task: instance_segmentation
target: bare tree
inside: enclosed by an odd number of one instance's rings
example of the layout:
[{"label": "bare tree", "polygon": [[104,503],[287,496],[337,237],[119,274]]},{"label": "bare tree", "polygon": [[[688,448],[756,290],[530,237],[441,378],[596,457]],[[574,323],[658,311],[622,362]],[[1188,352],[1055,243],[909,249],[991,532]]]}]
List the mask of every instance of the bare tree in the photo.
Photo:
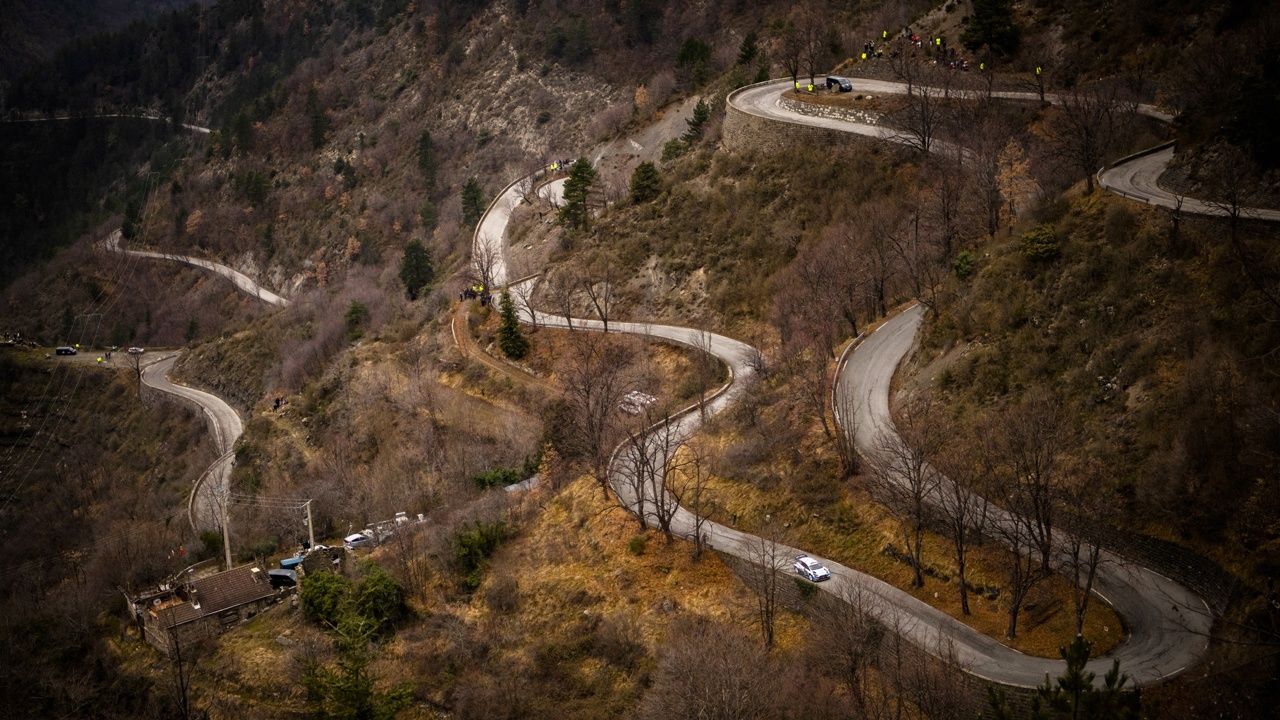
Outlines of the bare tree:
[{"label": "bare tree", "polygon": [[860,713],[866,715],[880,689],[875,679],[868,671],[875,661],[885,633],[883,626],[874,618],[874,596],[852,579],[834,578],[840,584],[834,593],[821,595],[814,604],[813,622],[823,639],[821,653],[826,663],[841,678]]},{"label": "bare tree", "polygon": [[881,433],[867,458],[872,491],[899,519],[907,553],[913,572],[912,587],[922,587],[924,583],[922,558],[923,534],[928,518],[929,507],[937,498],[940,476],[929,463],[929,458],[941,449],[943,435],[931,421],[931,408],[928,399],[918,398],[907,403],[897,419],[897,432],[886,430]]},{"label": "bare tree", "polygon": [[573,316],[576,310],[576,300],[580,291],[581,280],[576,268],[568,263],[554,269],[547,277],[546,283],[548,300],[554,310],[564,317],[569,329],[573,329]]},{"label": "bare tree", "polygon": [[778,603],[778,585],[781,574],[785,571],[789,563],[784,547],[777,542],[775,529],[768,525],[756,536],[747,541],[747,556],[748,566],[745,573],[747,584],[755,591],[756,599],[757,619],[765,648],[772,648],[775,637],[775,622]]},{"label": "bare tree", "polygon": [[536,329],[538,325],[537,311],[533,308],[533,298],[537,282],[535,278],[510,285],[507,288],[513,299],[517,310],[527,318],[529,324]]},{"label": "bare tree", "polygon": [[712,336],[708,330],[699,330],[694,339],[694,348],[698,351],[695,361],[696,376],[699,388],[699,397],[698,404],[701,418],[705,420],[707,416],[707,403],[719,371],[720,361],[713,353]]},{"label": "bare tree", "polygon": [[782,25],[779,37],[781,48],[781,58],[783,64],[793,81],[793,86],[798,84],[798,80],[804,48],[802,35],[792,20],[788,20]]},{"label": "bare tree", "polygon": [[710,498],[709,489],[710,474],[708,469],[704,451],[698,443],[686,443],[679,451],[668,468],[666,489],[675,503],[689,512],[693,523],[694,559],[699,560],[708,540],[704,533],[704,529],[711,518],[714,506]]},{"label": "bare tree", "polygon": [[473,252],[469,275],[472,280],[484,286],[486,292],[493,292],[496,278],[495,274],[502,261],[501,249],[489,243],[475,243],[472,247]]},{"label": "bare tree", "polygon": [[592,264],[588,272],[581,277],[581,287],[603,325],[604,332],[608,333],[608,323],[616,302],[615,292],[617,280],[615,262],[612,258],[605,256],[598,256]]},{"label": "bare tree", "polygon": [[950,93],[950,73],[934,74],[929,77],[930,84],[910,86],[904,109],[895,115],[904,129],[903,139],[909,145],[919,151],[927,154],[933,149],[936,136],[943,126],[945,115],[945,97]]},{"label": "bare tree", "polygon": [[641,530],[649,529],[649,502],[651,497],[656,501],[656,493],[661,491],[655,477],[660,471],[653,438],[644,427],[628,430],[627,435],[616,456],[617,462],[615,466],[621,483],[615,490],[620,506],[635,517]]},{"label": "bare tree", "polygon": [[801,50],[805,66],[808,72],[811,85],[816,83],[816,77],[826,55],[825,50],[825,33],[827,26],[827,21],[821,9],[811,2],[802,7],[800,16]]},{"label": "bare tree", "polygon": [[609,490],[609,464],[612,452],[620,433],[619,404],[633,384],[627,369],[631,355],[628,349],[594,333],[583,333],[577,336],[564,373],[565,400],[572,412],[572,423],[567,435],[575,453],[587,460],[594,479],[607,499]]},{"label": "bare tree", "polygon": [[904,223],[886,236],[898,266],[909,282],[912,295],[932,312],[937,312],[937,289],[941,282],[940,272],[941,266],[940,246],[922,234],[921,223],[922,215],[920,206],[916,203],[905,204]]},{"label": "bare tree", "polygon": [[1117,95],[1117,86],[1112,83],[1094,83],[1087,85],[1079,85],[1059,94],[1060,109],[1049,131],[1059,154],[1086,179],[1086,191],[1092,194],[1094,173],[1098,171],[1113,148],[1117,137],[1127,116]]},{"label": "bare tree", "polygon": [[1037,556],[1034,525],[1026,516],[1010,513],[1004,514],[989,525],[1005,546],[1006,552],[1006,581],[1004,587],[1007,594],[1008,610],[1008,621],[1006,636],[1011,639],[1017,637],[1017,624],[1021,610],[1032,589],[1049,575],[1041,566]]},{"label": "bare tree", "polygon": [[1098,460],[1087,460],[1084,468],[1061,489],[1064,507],[1071,509],[1067,516],[1065,546],[1061,562],[1072,581],[1076,628],[1076,635],[1082,634],[1097,573],[1103,559],[1103,547],[1098,541],[1102,534],[1087,532],[1087,523],[1108,524],[1108,519],[1113,513],[1113,506],[1102,491],[1106,471]]},{"label": "bare tree", "polygon": [[[986,525],[989,505],[986,499],[978,492],[975,461],[964,453],[952,448],[941,455],[939,459],[948,477],[941,481],[938,496],[938,504],[954,553],[962,614],[970,615],[967,573],[968,552],[971,546],[981,538]],[[948,436],[954,437],[956,433],[944,429]]]},{"label": "bare tree", "polygon": [[754,644],[737,628],[699,617],[678,621],[670,631],[667,641],[663,643],[653,676],[653,683],[639,704],[637,716],[643,720],[668,720],[672,718],[698,718],[702,720],[765,720],[778,717],[781,710],[778,699],[781,693],[780,669],[766,650]]},{"label": "bare tree", "polygon": [[1241,148],[1226,142],[1218,142],[1211,151],[1215,159],[1209,164],[1209,193],[1208,204],[1221,212],[1227,221],[1232,250],[1245,278],[1270,304],[1280,308],[1280,285],[1268,284],[1266,272],[1261,270],[1262,265],[1245,244],[1240,229],[1250,195],[1259,184],[1257,167],[1252,157]]},{"label": "bare tree", "polygon": [[137,393],[140,400],[142,397],[142,376],[143,372],[142,355],[133,353],[127,353],[127,362],[134,375]]},{"label": "bare tree", "polygon": [[192,672],[195,666],[193,654],[184,652],[184,642],[176,625],[167,629],[167,635],[168,655],[171,673],[170,688],[174,703],[180,718],[187,720],[192,717],[193,709],[190,696],[192,677]]}]

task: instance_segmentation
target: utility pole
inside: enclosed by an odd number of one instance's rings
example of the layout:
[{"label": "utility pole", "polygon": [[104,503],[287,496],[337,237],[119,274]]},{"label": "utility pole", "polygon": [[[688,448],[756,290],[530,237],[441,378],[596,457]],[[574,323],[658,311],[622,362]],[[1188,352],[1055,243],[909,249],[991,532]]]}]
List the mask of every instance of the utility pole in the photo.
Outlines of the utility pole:
[{"label": "utility pole", "polygon": [[232,569],[232,559],[229,534],[229,497],[224,494],[222,512],[222,531],[226,569],[228,570]]},{"label": "utility pole", "polygon": [[304,504],[308,533],[309,548],[314,548],[315,542],[312,519],[311,506],[312,501],[309,498]]}]

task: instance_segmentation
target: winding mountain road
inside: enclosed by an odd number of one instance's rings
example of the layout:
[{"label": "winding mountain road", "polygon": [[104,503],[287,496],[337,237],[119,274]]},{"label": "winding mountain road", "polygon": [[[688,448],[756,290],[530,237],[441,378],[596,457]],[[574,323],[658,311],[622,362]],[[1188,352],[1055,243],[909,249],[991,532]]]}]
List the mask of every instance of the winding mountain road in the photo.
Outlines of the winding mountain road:
[{"label": "winding mountain road", "polygon": [[[1173,160],[1174,148],[1169,143],[1129,156],[1098,171],[1098,183],[1106,190],[1148,204],[1174,209],[1193,214],[1222,217],[1228,214],[1226,210],[1207,201],[1178,195],[1160,186],[1158,181]],[[780,101],[782,94],[792,87],[790,78],[749,85],[729,94],[728,103],[746,113],[778,122],[830,129],[908,145],[914,144],[914,138],[900,129],[879,125],[806,115],[784,106]],[[850,78],[855,93],[878,95],[907,95],[908,85],[898,82],[861,78]],[[1280,210],[1257,208],[1242,208],[1240,212],[1244,218],[1280,222]],[[1012,91],[993,91],[991,97],[1008,101],[1040,102],[1039,93]],[[1136,109],[1138,113],[1166,123],[1172,122],[1174,116],[1154,105],[1139,104]],[[949,89],[950,96],[975,98],[985,94],[980,91]],[[1047,92],[1043,100],[1051,104],[1062,104],[1062,97]],[[949,144],[934,140],[937,149],[950,148]],[[928,88],[934,92],[943,92],[937,88]]]},{"label": "winding mountain road", "polygon": [[[1097,578],[1096,591],[1125,618],[1131,634],[1112,654],[1091,660],[1089,667],[1101,680],[1116,658],[1136,685],[1148,685],[1176,676],[1201,659],[1207,649],[1213,617],[1206,603],[1183,585],[1108,553]],[[969,673],[1009,686],[1034,687],[1063,670],[1062,660],[1028,656],[1004,645],[893,586],[833,561],[819,557],[833,572],[833,580],[817,587],[841,597],[858,596],[865,609],[925,652],[940,654],[943,648]],[[857,443],[863,451],[873,447],[881,434],[894,432],[889,407],[889,387],[900,361],[911,351],[924,311],[918,305],[887,322],[856,346],[842,366],[835,391],[857,401]],[[707,405],[707,415],[717,414],[749,390],[753,372],[750,360],[757,352],[747,344],[699,329],[657,324],[610,321],[608,331],[653,337],[707,349],[728,366],[733,377]],[[887,128],[791,113],[776,102],[789,83],[777,81],[747,88],[730,95],[730,102],[769,119],[858,133],[890,141],[903,142],[898,132]],[[475,232],[473,256],[489,258],[495,286],[507,283],[504,232],[513,209],[522,201],[515,182],[494,200]],[[753,563],[761,556],[765,540],[719,523],[705,522],[702,531],[714,549]],[[626,479],[635,474],[620,447],[611,464],[611,482],[616,493],[633,512],[645,513],[662,489],[657,478],[640,499]],[[600,320],[565,317],[532,310],[541,325],[579,330],[605,330]],[[682,443],[700,427],[703,416],[695,406],[670,419],[675,438]],[[693,515],[681,507],[673,517],[672,530],[681,537],[692,538],[696,527]],[[778,552],[785,558],[803,551],[783,545]],[[998,511],[996,522],[1011,522],[1010,517]],[[537,276],[516,283],[536,284]],[[523,287],[518,298],[533,295]],[[1054,540],[1061,544],[1066,537],[1058,533]],[[661,453],[651,444],[647,453]]]}]

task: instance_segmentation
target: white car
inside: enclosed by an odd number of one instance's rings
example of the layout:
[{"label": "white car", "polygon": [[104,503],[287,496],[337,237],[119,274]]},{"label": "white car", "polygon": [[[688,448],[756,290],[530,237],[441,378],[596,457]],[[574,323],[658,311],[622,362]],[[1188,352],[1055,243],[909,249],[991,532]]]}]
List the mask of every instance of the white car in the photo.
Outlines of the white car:
[{"label": "white car", "polygon": [[128,354],[135,355],[140,355],[144,354],[145,350],[140,347],[130,347],[127,351]]},{"label": "white car", "polygon": [[363,533],[355,533],[344,538],[344,546],[348,551],[352,551],[358,548],[372,546],[376,544],[375,540],[371,535]]},{"label": "white car", "polygon": [[821,582],[830,579],[831,573],[826,567],[816,560],[806,555],[796,556],[794,567],[796,573],[813,582]]}]

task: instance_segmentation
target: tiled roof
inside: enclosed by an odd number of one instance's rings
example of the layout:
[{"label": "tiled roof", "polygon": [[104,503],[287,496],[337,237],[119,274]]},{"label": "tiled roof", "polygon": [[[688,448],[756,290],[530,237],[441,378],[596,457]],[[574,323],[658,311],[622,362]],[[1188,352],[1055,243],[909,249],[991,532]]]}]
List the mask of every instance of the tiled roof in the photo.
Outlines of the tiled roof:
[{"label": "tiled roof", "polygon": [[157,614],[162,627],[167,628],[221,612],[248,603],[268,598],[276,594],[266,574],[255,566],[243,566],[193,581],[190,586],[194,592],[194,599],[199,605],[199,609],[189,600],[160,610]]}]

